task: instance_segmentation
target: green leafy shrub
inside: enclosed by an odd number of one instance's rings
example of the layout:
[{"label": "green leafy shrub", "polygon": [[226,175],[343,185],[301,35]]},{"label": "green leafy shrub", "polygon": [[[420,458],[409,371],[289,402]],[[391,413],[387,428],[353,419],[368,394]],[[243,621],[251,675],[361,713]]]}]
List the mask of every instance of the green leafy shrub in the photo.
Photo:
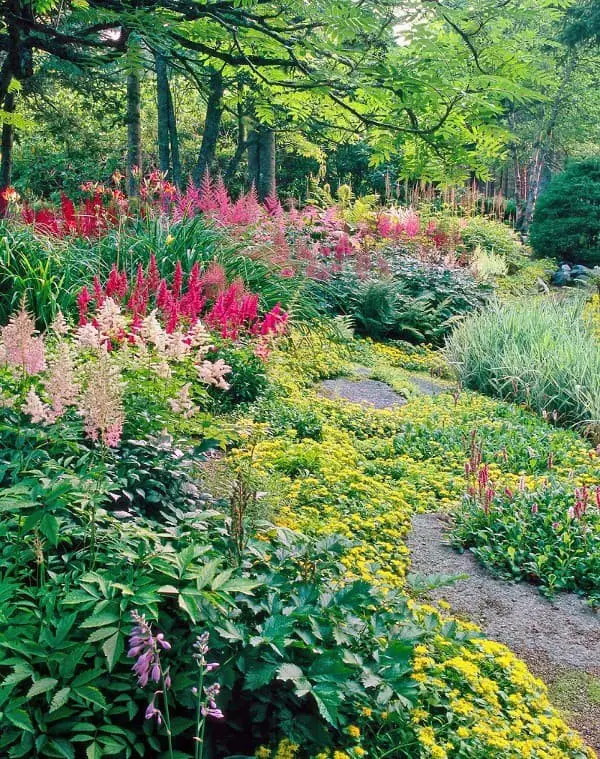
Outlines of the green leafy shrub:
[{"label": "green leafy shrub", "polygon": [[517,234],[507,225],[501,222],[481,216],[471,216],[461,228],[460,233],[465,249],[470,253],[474,253],[479,248],[486,254],[492,254],[504,260],[510,274],[514,273],[521,267],[526,254],[526,250],[521,243]]},{"label": "green leafy shrub", "polygon": [[592,603],[600,603],[600,513],[597,502],[598,494],[586,488],[568,489],[555,483],[541,490],[497,495],[485,509],[476,497],[467,497],[455,516],[453,539],[455,545],[471,549],[482,562],[501,575],[540,584],[545,593],[551,594],[560,591],[577,591],[589,595]]},{"label": "green leafy shrub", "polygon": [[325,308],[331,313],[347,314],[353,318],[358,333],[378,339],[385,338],[401,339],[416,343],[441,344],[456,319],[481,306],[489,292],[489,287],[479,283],[467,272],[424,263],[403,255],[389,254],[389,276],[361,278],[355,271],[347,269],[321,286],[320,295]]},{"label": "green leafy shrub", "polygon": [[458,326],[448,340],[446,350],[450,362],[454,364],[465,386],[481,392],[522,403],[537,411],[568,424],[577,424],[597,435],[600,416],[600,346],[593,336],[591,327],[583,314],[583,302],[576,298],[557,301],[542,297],[525,301],[496,302],[487,310],[471,317]]},{"label": "green leafy shrub", "polygon": [[236,405],[253,403],[265,392],[268,382],[264,360],[258,357],[251,346],[237,346],[223,345],[208,354],[208,358],[212,361],[224,360],[227,365],[231,367],[231,372],[228,376],[229,391],[225,392],[209,385],[208,393],[212,398],[216,408],[224,410],[232,409]]},{"label": "green leafy shrub", "polygon": [[600,159],[588,159],[570,165],[565,171],[554,178],[538,200],[531,228],[531,243],[537,255],[591,266],[600,265]]}]

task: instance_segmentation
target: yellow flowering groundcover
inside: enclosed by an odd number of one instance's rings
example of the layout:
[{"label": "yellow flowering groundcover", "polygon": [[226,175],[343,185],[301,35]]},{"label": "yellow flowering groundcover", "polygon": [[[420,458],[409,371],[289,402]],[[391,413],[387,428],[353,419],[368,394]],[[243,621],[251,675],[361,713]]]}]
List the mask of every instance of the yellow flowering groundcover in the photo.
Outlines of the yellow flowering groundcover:
[{"label": "yellow flowering groundcover", "polygon": [[[346,347],[320,337],[311,343],[305,337],[296,348],[293,342],[272,361],[272,376],[285,403],[299,414],[316,414],[321,422],[319,432],[305,437],[292,427],[273,428],[253,449],[253,466],[276,480],[280,503],[275,519],[282,525],[313,535],[342,534],[353,544],[343,558],[349,575],[374,581],[395,592],[403,592],[409,561],[406,539],[415,510],[454,508],[468,486],[464,463],[477,451],[483,454],[497,483],[503,487],[537,486],[550,476],[557,482],[574,483],[600,477],[600,460],[596,452],[574,433],[554,428],[524,410],[471,393],[445,394],[435,398],[421,397],[398,409],[379,411],[321,397],[310,387],[321,376],[333,376],[348,368],[353,357]],[[412,677],[419,687],[418,703],[411,715],[415,736],[414,757],[496,759],[557,759],[595,756],[550,706],[545,687],[505,646],[480,638],[476,626],[454,620],[441,611],[409,599],[413,617],[435,633],[414,652]],[[354,746],[326,757],[395,756],[381,749],[386,733],[393,734],[389,714],[371,712],[356,726]],[[385,357],[400,367],[404,358],[392,346],[366,346],[376,354],[375,363]],[[298,749],[285,743],[268,756],[295,756]],[[436,365],[432,358],[425,358],[421,368]]]}]

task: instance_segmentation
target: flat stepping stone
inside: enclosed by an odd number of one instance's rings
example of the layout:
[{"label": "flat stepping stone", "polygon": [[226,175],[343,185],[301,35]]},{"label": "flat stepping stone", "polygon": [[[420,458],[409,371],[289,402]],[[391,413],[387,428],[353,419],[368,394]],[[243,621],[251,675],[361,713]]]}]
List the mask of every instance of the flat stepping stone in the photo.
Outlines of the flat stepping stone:
[{"label": "flat stepping stone", "polygon": [[416,375],[410,374],[409,378],[411,383],[417,387],[422,394],[434,397],[444,393],[452,392],[453,388],[449,385],[440,384],[440,382]]},{"label": "flat stepping stone", "polygon": [[328,398],[342,399],[368,407],[382,409],[398,407],[406,405],[407,401],[404,397],[394,391],[386,384],[377,380],[365,379],[354,380],[341,378],[322,381],[319,388],[320,394]]}]

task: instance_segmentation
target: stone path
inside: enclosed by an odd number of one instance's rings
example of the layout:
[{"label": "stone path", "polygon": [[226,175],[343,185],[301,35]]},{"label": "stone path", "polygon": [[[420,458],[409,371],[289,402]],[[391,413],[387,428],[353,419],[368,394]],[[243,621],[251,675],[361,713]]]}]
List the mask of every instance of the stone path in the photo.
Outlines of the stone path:
[{"label": "stone path", "polygon": [[[383,382],[377,380],[369,379],[370,370],[366,367],[358,366],[355,370],[355,376],[348,378],[339,378],[326,380],[320,383],[319,392],[327,398],[340,398],[355,403],[380,409],[399,407],[407,404],[408,400],[395,391]],[[410,382],[418,389],[421,394],[434,396],[447,392],[451,392],[451,387],[426,377],[415,374],[410,376]]]}]

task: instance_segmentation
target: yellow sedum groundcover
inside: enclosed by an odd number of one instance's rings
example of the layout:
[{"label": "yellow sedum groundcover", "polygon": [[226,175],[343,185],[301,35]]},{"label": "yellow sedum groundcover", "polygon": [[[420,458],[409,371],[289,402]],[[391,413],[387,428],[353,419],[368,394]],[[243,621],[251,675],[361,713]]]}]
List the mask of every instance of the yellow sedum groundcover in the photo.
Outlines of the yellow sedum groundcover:
[{"label": "yellow sedum groundcover", "polygon": [[[554,478],[573,481],[600,474],[599,458],[582,439],[566,431],[547,429],[536,444],[536,432],[543,422],[533,418],[528,435],[540,449],[530,449],[519,436],[520,426],[529,424],[524,412],[474,394],[445,394],[436,398],[422,397],[391,411],[379,411],[321,397],[311,388],[318,378],[333,376],[348,368],[350,358],[346,347],[324,338],[310,340],[305,336],[273,358],[272,372],[286,403],[301,412],[317,413],[322,422],[321,439],[300,438],[293,430],[275,430],[252,448],[254,466],[277,481],[279,504],[277,519],[281,524],[311,534],[340,533],[354,542],[344,559],[350,575],[367,578],[391,589],[403,589],[409,562],[406,540],[413,511],[434,508],[453,509],[465,490],[465,451],[483,426],[487,438],[508,440],[492,467],[493,476],[505,486],[515,487],[524,479],[530,486],[542,482],[550,466]],[[414,757],[493,759],[579,759],[596,756],[563,721],[548,700],[546,688],[506,646],[475,636],[444,636],[444,629],[476,631],[476,626],[452,619],[448,610],[408,600],[416,620],[438,626],[440,631],[425,645],[416,646],[412,675],[419,688],[418,704],[411,715],[418,743],[414,748]],[[440,358],[425,351],[410,354],[394,347],[368,346],[361,359],[376,354],[373,360],[404,368],[422,368],[440,369]],[[365,756],[361,734],[385,729],[386,714],[368,713],[356,728],[354,749],[319,755],[321,759],[348,759]],[[262,749],[257,753],[265,759],[293,759],[300,749],[284,740],[276,750]]]}]

